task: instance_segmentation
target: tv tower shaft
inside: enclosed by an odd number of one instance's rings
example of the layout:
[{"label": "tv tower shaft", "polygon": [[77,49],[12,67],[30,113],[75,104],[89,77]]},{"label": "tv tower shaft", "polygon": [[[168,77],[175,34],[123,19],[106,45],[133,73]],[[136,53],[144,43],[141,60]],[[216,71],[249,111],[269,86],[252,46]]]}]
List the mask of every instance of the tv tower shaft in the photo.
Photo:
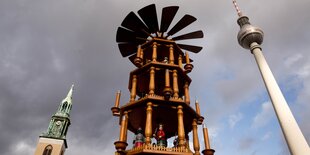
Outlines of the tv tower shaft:
[{"label": "tv tower shaft", "polygon": [[294,155],[310,155],[310,150],[309,146],[298,125],[284,97],[272,73],[262,52],[261,45],[263,41],[263,31],[259,28],[251,25],[248,17],[242,15],[240,10],[237,5],[236,0],[233,0],[233,3],[237,11],[239,18],[237,21],[240,26],[240,30],[238,34],[238,41],[241,46],[246,49],[250,49],[251,52],[254,56],[261,74],[267,90],[271,100],[272,104],[280,125],[286,141],[291,154]]}]

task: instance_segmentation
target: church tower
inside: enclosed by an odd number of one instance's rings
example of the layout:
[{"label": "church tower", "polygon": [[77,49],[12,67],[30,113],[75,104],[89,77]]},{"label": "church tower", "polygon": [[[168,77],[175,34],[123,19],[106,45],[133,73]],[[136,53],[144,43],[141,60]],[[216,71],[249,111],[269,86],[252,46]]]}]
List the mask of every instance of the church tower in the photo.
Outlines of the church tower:
[{"label": "church tower", "polygon": [[34,155],[63,155],[67,146],[66,137],[69,125],[70,125],[70,113],[72,106],[72,94],[74,85],[72,85],[65,99],[63,99],[57,111],[52,117],[48,127],[47,131],[40,136],[38,144]]},{"label": "church tower", "polygon": [[[158,22],[155,4],[151,4],[143,8],[138,11],[139,18],[134,12],[130,12],[125,18],[117,31],[116,39],[121,53],[123,57],[129,57],[129,60],[137,67],[130,72],[128,86],[130,93],[129,101],[120,107],[120,91],[117,93],[115,105],[111,108],[113,116],[119,117],[120,131],[119,140],[115,141],[116,155],[166,154],[173,155],[200,155],[200,147],[197,126],[202,124],[204,118],[200,113],[200,109],[197,100],[193,109],[190,103],[189,87],[192,80],[188,75],[194,67],[187,51],[194,53],[198,53],[203,48],[199,46],[181,44],[177,41],[202,38],[204,33],[200,30],[177,36],[174,35],[195,21],[196,17],[186,14],[168,31],[167,31],[175,16],[179,8],[178,6],[169,6],[162,9],[161,23]],[[202,153],[205,155],[213,155],[214,150],[210,148],[207,134],[205,134],[204,138],[207,145]],[[135,134],[133,141],[133,147],[128,147],[127,138],[127,130]],[[191,140],[193,143],[193,151],[189,146]],[[169,143],[168,138],[172,138],[173,144]],[[193,137],[190,140],[189,133],[192,132]],[[206,127],[203,133],[207,133]]]}]

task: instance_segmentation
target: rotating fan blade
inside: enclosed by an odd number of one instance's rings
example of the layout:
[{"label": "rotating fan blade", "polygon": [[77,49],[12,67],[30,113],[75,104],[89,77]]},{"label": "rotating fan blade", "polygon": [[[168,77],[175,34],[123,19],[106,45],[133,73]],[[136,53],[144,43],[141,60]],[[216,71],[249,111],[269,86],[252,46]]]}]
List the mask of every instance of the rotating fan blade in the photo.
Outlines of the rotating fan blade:
[{"label": "rotating fan blade", "polygon": [[192,39],[199,38],[203,38],[203,33],[200,29],[199,31],[197,31],[185,34],[172,38],[172,40],[179,40]]},{"label": "rotating fan blade", "polygon": [[138,17],[134,12],[130,12],[125,18],[121,24],[122,26],[135,32],[137,36],[144,38],[147,38],[148,36],[149,35],[144,32],[142,31],[144,31],[148,32],[148,28],[145,25]]},{"label": "rotating fan blade", "polygon": [[118,45],[119,49],[123,57],[126,57],[133,54],[137,51],[137,45],[132,43],[121,43],[119,44]]},{"label": "rotating fan blade", "polygon": [[116,41],[120,43],[121,42],[129,42],[139,44],[141,44],[145,42],[146,38],[143,38],[137,37],[133,31],[120,27],[119,27],[117,31]]},{"label": "rotating fan blade", "polygon": [[170,25],[177,12],[179,8],[178,6],[169,6],[171,7],[166,7],[162,9],[162,14],[161,21],[160,32],[166,32]]},{"label": "rotating fan blade", "polygon": [[184,16],[183,16],[179,22],[171,29],[168,33],[169,36],[173,35],[184,28],[189,25],[195,21],[196,21],[196,18],[190,15],[186,15]]},{"label": "rotating fan blade", "polygon": [[158,26],[158,22],[156,10],[155,4],[150,4],[152,5],[149,5],[139,10],[138,13],[144,22],[148,27],[149,29],[149,33],[155,33],[159,30]]},{"label": "rotating fan blade", "polygon": [[189,45],[181,44],[177,44],[179,47],[185,50],[192,51],[190,52],[196,53],[200,52],[202,49],[202,47],[198,46]]},{"label": "rotating fan blade", "polygon": [[136,37],[134,32],[123,28],[122,27],[118,27],[116,39],[117,42],[135,42]]}]

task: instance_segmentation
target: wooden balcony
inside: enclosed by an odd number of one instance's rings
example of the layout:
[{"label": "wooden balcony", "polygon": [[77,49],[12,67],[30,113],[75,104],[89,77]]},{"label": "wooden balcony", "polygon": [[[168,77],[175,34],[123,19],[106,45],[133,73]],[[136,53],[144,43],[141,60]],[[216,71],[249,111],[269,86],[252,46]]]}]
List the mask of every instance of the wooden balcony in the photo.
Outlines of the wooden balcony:
[{"label": "wooden balcony", "polygon": [[173,147],[171,148],[159,146],[153,145],[144,145],[140,147],[136,147],[130,150],[126,150],[125,153],[127,155],[136,155],[141,154],[139,155],[146,154],[159,154],[176,155],[193,155],[193,153],[190,149],[183,147]]}]

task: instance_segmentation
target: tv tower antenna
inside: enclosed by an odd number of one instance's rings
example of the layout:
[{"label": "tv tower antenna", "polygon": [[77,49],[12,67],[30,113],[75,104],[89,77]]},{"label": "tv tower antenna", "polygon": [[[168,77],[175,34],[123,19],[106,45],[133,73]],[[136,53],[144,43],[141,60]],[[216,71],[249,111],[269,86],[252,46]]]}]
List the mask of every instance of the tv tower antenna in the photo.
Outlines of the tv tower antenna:
[{"label": "tv tower antenna", "polygon": [[310,154],[310,150],[309,146],[298,125],[284,97],[272,73],[262,52],[261,43],[262,45],[264,33],[259,27],[252,26],[249,21],[249,17],[242,15],[242,14],[235,0],[232,1],[235,7],[239,17],[237,21],[240,27],[240,30],[237,37],[240,45],[245,49],[249,49],[254,56],[258,66],[266,87],[276,114],[287,144],[291,154],[294,155],[303,155]]},{"label": "tv tower antenna", "polygon": [[233,0],[233,3],[239,17],[243,16],[242,15],[242,13],[237,4],[236,0]]}]

